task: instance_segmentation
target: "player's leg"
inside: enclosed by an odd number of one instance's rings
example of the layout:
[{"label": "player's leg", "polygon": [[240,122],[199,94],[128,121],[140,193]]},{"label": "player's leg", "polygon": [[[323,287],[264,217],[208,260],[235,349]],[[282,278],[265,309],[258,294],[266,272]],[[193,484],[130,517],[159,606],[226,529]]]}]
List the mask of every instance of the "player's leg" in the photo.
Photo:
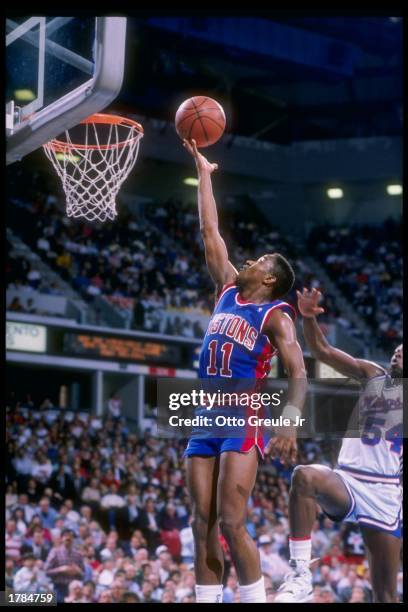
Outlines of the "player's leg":
[{"label": "player's leg", "polygon": [[340,476],[325,466],[315,465],[308,466],[298,466],[293,472],[289,497],[289,512],[290,534],[289,540],[291,573],[286,577],[275,599],[275,603],[297,603],[308,602],[312,600],[312,576],[309,568],[311,560],[311,534],[317,511],[317,504],[333,519],[342,520],[350,510],[353,501],[347,488]]},{"label": "player's leg", "polygon": [[218,526],[216,502],[219,465],[219,456],[188,456],[186,460],[187,486],[192,502],[192,512],[193,518],[192,525],[195,547],[195,568],[197,601],[202,602],[213,603],[222,601],[222,584],[224,557],[219,540],[219,530]]},{"label": "player's leg", "polygon": [[253,603],[266,601],[263,579],[261,571],[259,553],[255,543],[246,529],[247,503],[255,483],[258,464],[258,457],[257,450],[254,446],[248,453],[229,451],[221,454],[217,496],[218,508],[218,517],[221,531],[228,544],[239,581],[241,603],[249,602]]},{"label": "player's leg", "polygon": [[385,532],[366,527],[361,526],[361,529],[366,547],[369,564],[373,590],[374,602],[379,603],[389,603],[397,601],[397,577],[400,564],[400,558],[401,542],[400,538]]},{"label": "player's leg", "polygon": [[317,504],[332,518],[342,520],[348,512],[352,501],[348,490],[341,477],[326,466],[317,465],[297,466],[292,476],[289,498],[289,517],[291,538],[296,540],[310,537],[313,525],[316,518]]}]

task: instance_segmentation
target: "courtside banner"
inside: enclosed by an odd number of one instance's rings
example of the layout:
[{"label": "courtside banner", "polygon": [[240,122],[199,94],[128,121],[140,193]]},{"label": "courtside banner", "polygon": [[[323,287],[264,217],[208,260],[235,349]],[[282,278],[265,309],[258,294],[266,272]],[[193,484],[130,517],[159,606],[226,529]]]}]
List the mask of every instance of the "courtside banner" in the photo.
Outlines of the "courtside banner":
[{"label": "courtside banner", "polygon": [[403,417],[405,379],[378,377],[359,384],[350,379],[278,379],[198,379],[158,378],[157,383],[157,435],[161,437],[187,438],[192,437],[236,438],[249,437],[294,434],[299,438],[339,439],[346,437],[364,439],[368,445],[375,445],[382,438],[395,445],[406,436],[406,421]]}]

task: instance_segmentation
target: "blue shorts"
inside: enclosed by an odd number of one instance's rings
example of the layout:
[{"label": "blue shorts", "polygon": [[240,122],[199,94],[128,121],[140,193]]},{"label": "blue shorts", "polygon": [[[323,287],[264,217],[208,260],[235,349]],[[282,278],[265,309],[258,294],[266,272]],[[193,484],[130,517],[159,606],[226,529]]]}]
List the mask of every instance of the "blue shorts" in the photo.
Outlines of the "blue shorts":
[{"label": "blue shorts", "polygon": [[223,438],[190,438],[187,446],[184,452],[184,457],[197,455],[212,456],[216,456],[224,452],[229,452],[233,451],[247,454],[255,446],[263,459],[264,455],[264,450],[268,440],[266,436],[262,436],[258,438],[243,437]]}]

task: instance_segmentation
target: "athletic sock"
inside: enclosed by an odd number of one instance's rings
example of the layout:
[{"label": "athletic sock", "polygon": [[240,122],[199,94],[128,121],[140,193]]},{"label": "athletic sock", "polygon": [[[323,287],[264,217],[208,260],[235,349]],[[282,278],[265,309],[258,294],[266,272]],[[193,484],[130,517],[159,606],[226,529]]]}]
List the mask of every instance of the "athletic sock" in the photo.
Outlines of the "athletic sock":
[{"label": "athletic sock", "polygon": [[264,583],[264,577],[262,576],[257,582],[247,585],[239,585],[240,599],[240,603],[266,603],[266,593]]},{"label": "athletic sock", "polygon": [[196,601],[198,603],[222,603],[223,593],[223,585],[222,584],[218,585],[195,585]]},{"label": "athletic sock", "polygon": [[295,538],[289,537],[290,560],[301,560],[310,563],[312,550],[311,537],[303,538]]}]

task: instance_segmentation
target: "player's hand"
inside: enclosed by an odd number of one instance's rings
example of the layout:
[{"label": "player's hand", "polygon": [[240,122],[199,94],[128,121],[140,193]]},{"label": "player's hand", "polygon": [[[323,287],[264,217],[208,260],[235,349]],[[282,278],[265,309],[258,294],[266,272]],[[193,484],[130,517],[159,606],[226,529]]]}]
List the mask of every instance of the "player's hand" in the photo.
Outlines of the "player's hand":
[{"label": "player's hand", "polygon": [[183,138],[183,145],[186,149],[195,159],[196,165],[198,172],[207,172],[211,173],[219,168],[216,163],[211,163],[198,151],[195,139],[188,140]]},{"label": "player's hand", "polygon": [[276,436],[269,441],[264,451],[265,455],[270,455],[272,459],[276,458],[280,458],[281,462],[282,463],[287,465],[296,463],[297,459],[297,443],[295,429],[294,427],[279,427],[274,429]]},{"label": "player's hand", "polygon": [[298,308],[303,317],[307,318],[311,318],[316,316],[324,312],[324,309],[318,306],[318,302],[319,302],[322,296],[321,292],[314,288],[310,291],[304,288],[302,293],[296,290],[298,301]]}]

